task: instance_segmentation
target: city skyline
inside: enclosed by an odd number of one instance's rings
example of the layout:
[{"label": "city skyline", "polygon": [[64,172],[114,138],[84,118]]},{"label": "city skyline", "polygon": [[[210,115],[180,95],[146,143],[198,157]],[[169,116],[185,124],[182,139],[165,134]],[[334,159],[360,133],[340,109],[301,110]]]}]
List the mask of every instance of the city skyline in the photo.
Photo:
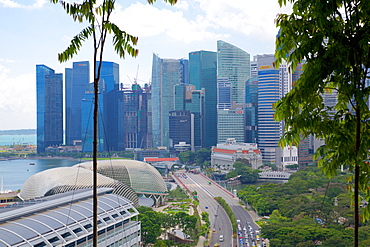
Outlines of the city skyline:
[{"label": "city skyline", "polygon": [[[128,57],[123,61],[114,53],[109,40],[105,55],[104,60],[116,62],[120,65],[120,83],[131,84],[138,74],[138,83],[149,82],[151,75],[151,67],[153,52],[164,58],[172,58],[176,59],[187,58],[189,52],[200,50],[216,51],[217,40],[222,39],[249,52],[253,56],[259,54],[274,52],[274,42],[277,31],[274,22],[277,14],[285,11],[279,8],[277,2],[268,0],[250,4],[246,1],[236,1],[228,2],[224,0],[213,1],[181,0],[174,6],[170,6],[159,0],[153,6],[149,5],[143,0],[117,4],[113,20],[124,30],[139,37],[139,57],[135,59]],[[45,0],[37,0],[25,6],[23,1],[0,0],[0,15],[7,24],[2,27],[4,37],[0,54],[0,84],[3,93],[0,102],[0,118],[7,121],[0,121],[0,130],[21,129],[36,129],[36,99],[35,64],[44,64],[54,69],[56,73],[64,73],[65,68],[71,68],[74,61],[91,61],[91,46],[89,40],[82,48],[79,54],[73,60],[60,64],[57,60],[57,53],[61,52],[69,45],[70,39],[82,29],[87,24],[74,23],[59,5],[53,5]]]}]

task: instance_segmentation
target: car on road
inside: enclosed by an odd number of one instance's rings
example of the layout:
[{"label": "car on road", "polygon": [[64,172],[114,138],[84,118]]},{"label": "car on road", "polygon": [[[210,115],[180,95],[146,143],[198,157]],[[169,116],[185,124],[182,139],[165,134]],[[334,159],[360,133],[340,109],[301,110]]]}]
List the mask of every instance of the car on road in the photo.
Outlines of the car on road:
[{"label": "car on road", "polygon": [[219,236],[219,241],[222,242],[224,241],[224,236],[222,235]]}]

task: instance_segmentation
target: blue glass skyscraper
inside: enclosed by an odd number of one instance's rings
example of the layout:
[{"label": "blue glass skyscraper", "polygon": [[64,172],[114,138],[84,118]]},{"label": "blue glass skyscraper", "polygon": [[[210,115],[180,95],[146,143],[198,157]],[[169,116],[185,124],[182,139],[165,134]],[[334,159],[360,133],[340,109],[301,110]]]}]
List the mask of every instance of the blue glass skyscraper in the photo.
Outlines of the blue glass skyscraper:
[{"label": "blue glass skyscraper", "polygon": [[191,93],[191,100],[185,103],[186,110],[189,110],[193,116],[193,134],[192,147],[193,151],[196,151],[200,149],[205,146],[205,139],[204,130],[206,126],[205,125],[204,116],[205,118],[204,112],[205,114],[205,101],[206,95],[204,89],[202,90],[193,90]]},{"label": "blue glass skyscraper", "polygon": [[[98,151],[123,151],[124,149],[123,104],[123,94],[119,92],[119,65],[113,62],[102,61],[102,64],[99,85],[98,106]],[[84,96],[81,100],[82,107],[81,114],[82,117],[80,122],[82,133],[81,132],[82,148],[84,152],[92,151],[93,143],[93,119],[94,99],[93,82],[85,86]],[[97,61],[96,68],[101,64]]]},{"label": "blue glass skyscraper", "polygon": [[81,62],[73,62],[73,68],[66,68],[65,71],[65,126],[65,135],[66,139],[65,141],[67,145],[73,145],[75,140],[81,140],[82,136],[82,129],[81,120],[82,114],[81,110],[82,106],[82,100],[85,96],[85,91],[90,82],[90,76],[89,61],[83,61]]},{"label": "blue glass skyscraper", "polygon": [[153,53],[152,74],[152,98],[151,102],[152,110],[152,127],[153,145],[154,147],[163,146],[169,148],[170,144],[169,139],[169,112],[174,110],[174,86],[178,84],[187,84],[186,79],[184,76],[183,71],[187,69],[182,67],[186,64],[183,60],[175,59],[162,59],[157,55]]},{"label": "blue glass skyscraper", "polygon": [[[85,95],[81,105],[82,107],[82,111],[81,124],[83,132],[82,133],[82,152],[93,152],[94,130],[94,122],[93,118],[94,106],[94,97],[95,99],[94,90],[94,84],[90,83],[86,88]],[[98,109],[98,151],[106,151],[106,136],[104,130],[104,118],[105,118],[104,114],[105,106],[104,102],[106,98],[105,84],[103,79],[99,81]]]},{"label": "blue glass skyscraper", "polygon": [[[123,151],[125,147],[124,144],[124,124],[123,95],[121,91],[119,91],[120,87],[119,78],[119,66],[117,63],[106,61],[102,61],[100,79],[104,81],[106,97],[103,102],[104,106],[104,110],[102,115],[103,119],[103,125],[99,127],[104,130],[104,134],[101,138],[105,143],[104,147],[104,151]],[[97,70],[100,63],[98,60],[96,63]]]},{"label": "blue glass skyscraper", "polygon": [[63,144],[63,74],[55,74],[54,70],[44,65],[36,65],[36,74],[37,120],[37,153],[44,153],[46,148],[52,146],[57,146]]},{"label": "blue glass skyscraper", "polygon": [[251,78],[246,81],[246,91],[245,114],[245,130],[246,128],[245,137],[245,142],[248,143],[257,143],[258,135],[258,75]]},{"label": "blue glass skyscraper", "polygon": [[205,51],[202,50],[200,51],[189,52],[189,83],[195,86],[197,90],[204,88],[205,94],[205,109],[203,115],[204,127],[202,135],[203,135],[202,139],[204,140],[203,147],[209,147],[213,146],[217,144],[217,52]]},{"label": "blue glass skyscraper", "polygon": [[[102,61],[102,65],[101,70],[100,79],[104,79],[106,86],[106,92],[108,93],[114,90],[116,91],[119,90],[119,66],[117,63],[106,61]],[[100,63],[101,62],[97,61],[96,64],[97,70]]]}]

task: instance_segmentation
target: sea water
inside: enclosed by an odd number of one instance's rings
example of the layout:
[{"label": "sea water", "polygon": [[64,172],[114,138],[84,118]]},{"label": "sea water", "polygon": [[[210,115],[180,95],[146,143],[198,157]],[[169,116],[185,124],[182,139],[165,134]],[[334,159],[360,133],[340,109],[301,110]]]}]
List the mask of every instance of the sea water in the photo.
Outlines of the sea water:
[{"label": "sea water", "polygon": [[0,190],[6,191],[7,190],[16,191],[22,188],[22,186],[27,179],[31,176],[39,172],[49,169],[59,167],[69,167],[82,162],[77,160],[57,159],[16,159],[14,160],[10,160],[0,161],[0,183],[2,184],[2,188]]}]

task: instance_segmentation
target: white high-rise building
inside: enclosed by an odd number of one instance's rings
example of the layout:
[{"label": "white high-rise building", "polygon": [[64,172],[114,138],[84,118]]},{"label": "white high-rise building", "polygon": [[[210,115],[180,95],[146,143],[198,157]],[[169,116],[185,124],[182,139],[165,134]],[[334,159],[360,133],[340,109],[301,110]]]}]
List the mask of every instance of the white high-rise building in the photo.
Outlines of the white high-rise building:
[{"label": "white high-rise building", "polygon": [[275,59],[273,54],[266,54],[262,55],[257,55],[254,60],[257,61],[258,79],[258,144],[263,156],[263,162],[277,163],[277,152],[280,152],[278,145],[279,140],[283,133],[284,129],[283,122],[278,122],[274,120],[274,113],[273,104],[284,96],[291,88],[291,80],[289,77],[286,64],[282,64],[277,70],[274,66]]}]

